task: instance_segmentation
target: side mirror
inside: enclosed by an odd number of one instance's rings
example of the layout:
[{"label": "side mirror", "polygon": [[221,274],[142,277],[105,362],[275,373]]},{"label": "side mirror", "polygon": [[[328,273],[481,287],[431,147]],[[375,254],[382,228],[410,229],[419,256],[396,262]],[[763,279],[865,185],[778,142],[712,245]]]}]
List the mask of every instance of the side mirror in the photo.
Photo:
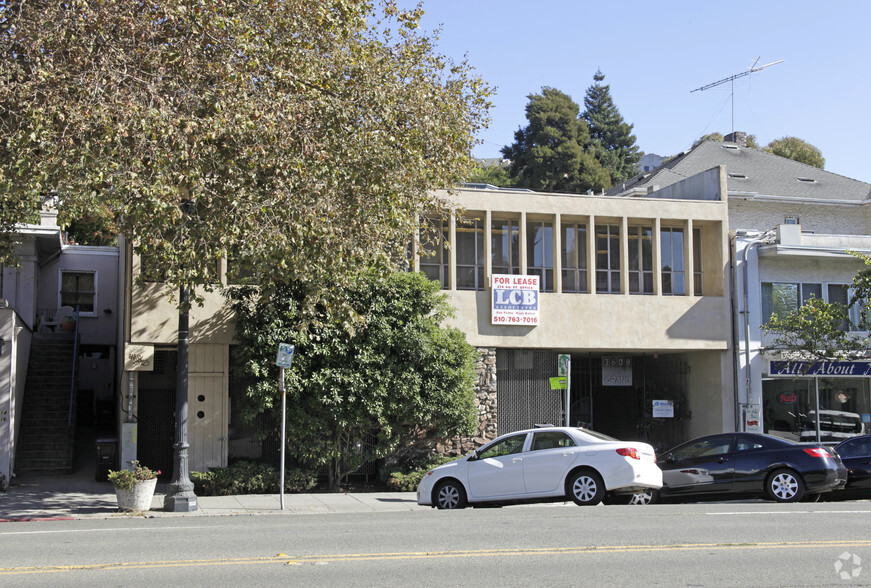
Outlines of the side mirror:
[{"label": "side mirror", "polygon": [[666,457],[666,462],[668,463],[672,463],[676,460],[675,459],[674,453],[668,453]]},{"label": "side mirror", "polygon": [[479,459],[479,453],[477,449],[472,452],[467,461],[475,461]]}]

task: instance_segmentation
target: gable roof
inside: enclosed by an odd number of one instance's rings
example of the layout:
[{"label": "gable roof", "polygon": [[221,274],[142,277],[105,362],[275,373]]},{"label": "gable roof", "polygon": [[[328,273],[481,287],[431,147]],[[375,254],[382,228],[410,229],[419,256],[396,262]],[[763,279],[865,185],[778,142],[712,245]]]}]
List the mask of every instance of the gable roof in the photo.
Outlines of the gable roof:
[{"label": "gable roof", "polygon": [[849,178],[757,149],[722,141],[705,141],[690,150],[683,152],[653,171],[640,174],[608,190],[605,194],[615,196],[628,196],[646,194],[650,188],[659,189],[717,166],[725,165],[727,174],[727,188],[730,196],[772,196],[802,200],[822,200],[862,202],[871,200],[871,184]]}]

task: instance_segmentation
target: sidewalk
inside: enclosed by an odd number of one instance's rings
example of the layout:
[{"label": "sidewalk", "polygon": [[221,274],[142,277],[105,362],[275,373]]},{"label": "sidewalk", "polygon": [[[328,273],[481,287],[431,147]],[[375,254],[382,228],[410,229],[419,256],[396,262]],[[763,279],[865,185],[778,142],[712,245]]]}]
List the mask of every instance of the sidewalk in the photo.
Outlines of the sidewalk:
[{"label": "sidewalk", "polygon": [[[75,474],[67,476],[16,477],[6,493],[0,492],[0,522],[62,520],[89,518],[108,518],[141,516],[118,511],[114,488],[109,482],[97,482],[84,476]],[[159,484],[152,503],[152,510],[144,515],[158,517],[277,514],[291,515],[415,510],[429,508],[416,505],[416,494],[412,492],[287,494],[284,499],[285,509],[281,511],[279,495],[202,496],[197,498],[198,510],[190,513],[163,512],[163,501],[167,484]]]}]

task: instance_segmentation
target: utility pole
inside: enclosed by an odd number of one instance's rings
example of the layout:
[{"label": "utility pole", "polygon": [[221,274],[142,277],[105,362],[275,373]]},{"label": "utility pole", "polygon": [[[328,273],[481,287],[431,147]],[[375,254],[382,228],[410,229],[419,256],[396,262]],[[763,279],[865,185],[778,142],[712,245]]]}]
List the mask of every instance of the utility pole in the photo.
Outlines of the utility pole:
[{"label": "utility pole", "polygon": [[[783,62],[783,59],[760,66],[755,65],[748,70],[711,83],[691,91],[691,92],[702,91],[730,82],[731,84],[732,119],[732,133],[735,132],[734,86],[734,80],[740,78],[747,76],[751,74],[762,70],[766,68]],[[756,63],[758,63],[759,58],[757,58]]]}]

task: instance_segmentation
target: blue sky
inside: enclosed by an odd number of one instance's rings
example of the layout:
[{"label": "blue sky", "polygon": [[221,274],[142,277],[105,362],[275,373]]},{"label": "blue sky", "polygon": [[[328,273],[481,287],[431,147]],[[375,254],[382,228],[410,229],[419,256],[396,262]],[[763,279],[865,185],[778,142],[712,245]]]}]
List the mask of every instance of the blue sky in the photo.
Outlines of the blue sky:
[{"label": "blue sky", "polygon": [[[497,88],[490,127],[478,136],[483,141],[473,152],[479,157],[499,157],[501,147],[512,142],[515,130],[526,123],[524,113],[528,95],[548,85],[569,94],[583,108],[583,97],[598,67],[602,70],[616,105],[627,122],[633,124],[638,146],[645,152],[672,155],[690,147],[697,137],[712,132],[729,133],[732,129],[732,89],[729,83],[697,93],[691,90],[747,70],[758,60],[758,65],[784,60],[779,64],[734,81],[735,130],[756,134],[760,146],[783,136],[798,136],[819,148],[826,160],[826,170],[871,183],[871,114],[871,2],[838,0],[744,1],[713,2],[705,0],[664,2],[563,0],[424,0],[424,31],[442,27],[436,51],[459,60],[465,53],[479,75]],[[417,0],[398,0],[402,7],[414,6]]]}]

